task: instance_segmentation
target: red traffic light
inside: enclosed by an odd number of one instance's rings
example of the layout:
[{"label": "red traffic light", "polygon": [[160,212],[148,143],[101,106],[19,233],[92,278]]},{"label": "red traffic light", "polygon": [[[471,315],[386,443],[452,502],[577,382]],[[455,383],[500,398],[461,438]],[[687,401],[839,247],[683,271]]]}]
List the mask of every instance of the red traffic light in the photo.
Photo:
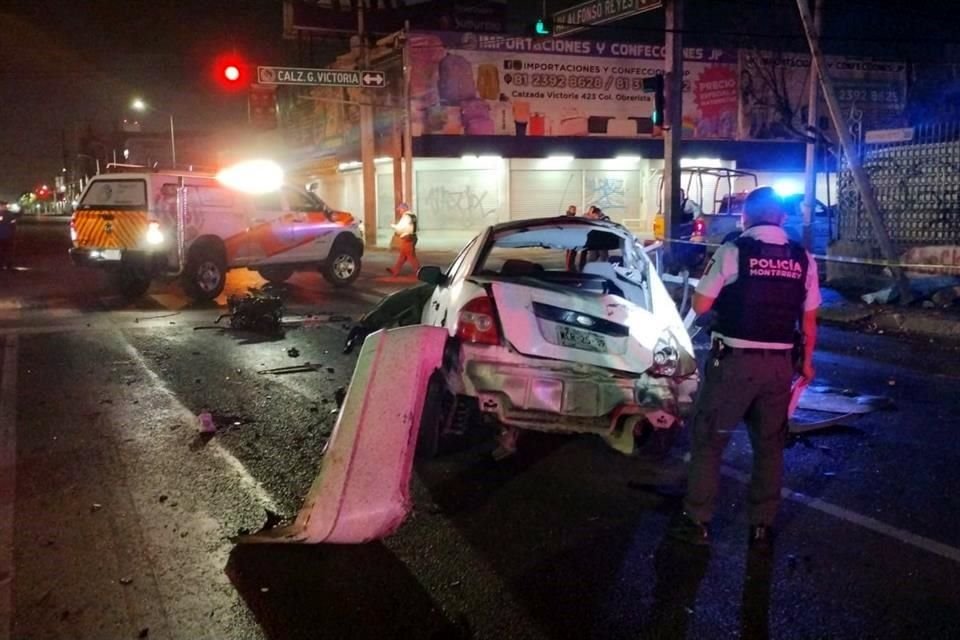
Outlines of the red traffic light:
[{"label": "red traffic light", "polygon": [[237,54],[226,54],[217,57],[214,66],[214,72],[215,80],[223,90],[238,90],[243,88],[248,85],[247,72],[247,65]]}]

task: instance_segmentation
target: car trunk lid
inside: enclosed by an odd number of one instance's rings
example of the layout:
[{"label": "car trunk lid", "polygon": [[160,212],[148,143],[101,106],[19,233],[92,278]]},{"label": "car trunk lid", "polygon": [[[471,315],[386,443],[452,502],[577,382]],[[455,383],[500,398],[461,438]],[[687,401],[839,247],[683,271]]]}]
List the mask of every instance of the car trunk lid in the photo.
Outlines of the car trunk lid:
[{"label": "car trunk lid", "polygon": [[571,291],[559,291],[554,288],[542,288],[532,285],[494,281],[490,285],[498,313],[504,338],[519,352],[525,355],[600,366],[626,372],[643,373],[653,364],[653,348],[668,325],[649,311],[617,295]]}]

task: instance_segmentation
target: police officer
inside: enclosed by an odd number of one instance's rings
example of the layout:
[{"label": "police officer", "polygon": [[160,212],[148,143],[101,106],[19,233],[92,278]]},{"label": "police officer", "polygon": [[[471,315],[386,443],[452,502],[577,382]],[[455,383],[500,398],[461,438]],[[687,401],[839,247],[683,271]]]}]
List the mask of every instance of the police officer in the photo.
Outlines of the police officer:
[{"label": "police officer", "polygon": [[[811,255],[799,245],[789,241],[782,227],[785,213],[779,197],[770,186],[753,190],[745,200],[743,215],[744,232],[734,241],[723,244],[714,255],[693,296],[693,309],[701,315],[715,308],[717,316],[713,340],[693,421],[690,470],[683,512],[673,521],[669,533],[674,538],[699,545],[709,545],[709,528],[718,488],[721,457],[738,422],[745,420],[753,454],[753,469],[748,491],[749,545],[752,550],[768,553],[772,548],[772,524],[779,504],[782,485],[783,456],[793,376],[799,366],[800,375],[809,381],[814,377],[812,358],[816,337],[816,310],[821,302],[816,265]],[[803,336],[802,353],[793,358],[799,329]]]}]

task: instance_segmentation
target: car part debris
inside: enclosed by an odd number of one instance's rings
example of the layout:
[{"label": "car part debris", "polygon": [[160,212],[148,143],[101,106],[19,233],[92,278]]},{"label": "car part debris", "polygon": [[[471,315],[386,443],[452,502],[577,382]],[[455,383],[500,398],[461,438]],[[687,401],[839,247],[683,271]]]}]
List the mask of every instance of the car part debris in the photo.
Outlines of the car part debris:
[{"label": "car part debris", "polygon": [[281,332],[281,322],[284,309],[282,300],[276,296],[265,295],[256,290],[252,290],[247,295],[243,296],[232,295],[228,297],[228,312],[218,317],[214,324],[219,324],[223,318],[229,318],[231,329],[261,333],[274,334]]},{"label": "car part debris", "polygon": [[257,373],[262,375],[266,374],[275,375],[281,375],[297,373],[312,372],[316,372],[321,370],[320,365],[315,365],[308,362],[303,364],[262,370],[258,370]]},{"label": "car part debris", "polygon": [[423,307],[432,295],[436,287],[427,283],[420,284],[397,291],[386,296],[376,305],[359,319],[349,332],[343,349],[343,353],[350,353],[358,346],[362,344],[367,335],[380,329],[416,324],[420,322]]},{"label": "car part debris", "polygon": [[208,411],[203,411],[198,416],[198,425],[200,433],[208,434],[216,432],[216,425],[212,414]]},{"label": "car part debris", "polygon": [[[373,333],[362,347],[346,398],[332,434],[318,474],[293,525],[238,538],[239,542],[360,543],[384,537],[396,530],[411,510],[410,484],[415,450],[429,378],[440,364],[447,337],[446,330],[439,327],[417,326],[392,329]],[[404,369],[407,384],[396,385],[396,373]],[[419,355],[413,363],[409,354]]]}]

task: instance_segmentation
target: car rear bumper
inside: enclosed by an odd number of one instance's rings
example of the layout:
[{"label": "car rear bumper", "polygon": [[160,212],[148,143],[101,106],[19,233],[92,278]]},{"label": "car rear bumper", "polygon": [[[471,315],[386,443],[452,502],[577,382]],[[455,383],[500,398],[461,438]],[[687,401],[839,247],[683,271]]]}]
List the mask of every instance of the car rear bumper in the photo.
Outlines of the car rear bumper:
[{"label": "car rear bumper", "polygon": [[467,347],[464,351],[463,383],[466,394],[477,398],[481,411],[496,415],[501,422],[518,427],[549,431],[595,432],[616,428],[623,416],[643,416],[655,427],[668,428],[691,412],[699,380],[696,375],[686,378],[667,378],[643,374],[631,376],[598,367],[579,365],[565,362],[526,358],[517,354],[507,354],[510,361],[504,361],[470,357],[475,349]]},{"label": "car rear bumper", "polygon": [[74,265],[84,267],[93,267],[107,269],[142,269],[152,273],[162,273],[167,269],[166,254],[144,251],[117,249],[96,249],[84,247],[74,247],[69,250],[70,257]]}]

